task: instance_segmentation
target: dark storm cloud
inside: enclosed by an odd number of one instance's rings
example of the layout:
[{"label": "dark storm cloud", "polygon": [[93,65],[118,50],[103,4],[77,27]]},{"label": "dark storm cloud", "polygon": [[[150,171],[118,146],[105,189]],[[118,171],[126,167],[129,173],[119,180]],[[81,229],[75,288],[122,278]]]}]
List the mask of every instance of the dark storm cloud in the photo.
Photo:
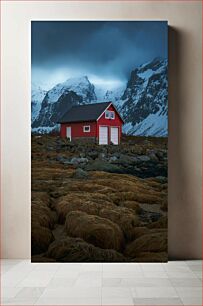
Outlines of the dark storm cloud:
[{"label": "dark storm cloud", "polygon": [[129,72],[135,67],[156,57],[167,57],[167,22],[113,22],[109,21],[105,22],[76,22],[72,21],[64,22],[57,21],[49,22],[46,21],[42,22],[34,21],[32,24],[32,68],[38,68],[52,71],[56,69],[66,68],[87,74],[92,74],[100,76],[106,76],[124,79],[128,78]]}]

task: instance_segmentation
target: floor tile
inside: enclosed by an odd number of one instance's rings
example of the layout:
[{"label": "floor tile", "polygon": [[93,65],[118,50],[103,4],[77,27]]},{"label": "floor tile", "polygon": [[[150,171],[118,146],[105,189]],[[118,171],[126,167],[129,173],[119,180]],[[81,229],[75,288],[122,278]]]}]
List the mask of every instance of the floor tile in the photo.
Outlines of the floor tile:
[{"label": "floor tile", "polygon": [[77,278],[79,275],[81,271],[80,269],[76,268],[76,270],[70,269],[68,268],[67,270],[67,267],[62,268],[64,269],[60,268],[58,269],[54,276],[57,277],[75,278]]},{"label": "floor tile", "polygon": [[3,274],[7,272],[13,268],[13,265],[2,265],[1,270],[1,272],[0,270],[1,274]]},{"label": "floor tile", "polygon": [[200,279],[196,278],[171,278],[169,279],[173,287],[200,287],[202,283]]},{"label": "floor tile", "polygon": [[98,278],[102,278],[102,272],[100,271],[84,271],[80,272],[78,276],[79,276],[79,277],[84,279],[84,278],[88,279],[93,278],[91,279]]},{"label": "floor tile", "polygon": [[23,288],[17,293],[16,298],[31,298],[29,297],[33,298],[37,297],[38,298],[41,296],[44,291],[45,288],[41,287],[25,287]]},{"label": "floor tile", "polygon": [[143,277],[143,273],[144,272],[140,271],[135,272],[131,270],[120,271],[119,269],[116,271],[104,271],[103,273],[103,277],[106,278],[128,278]]},{"label": "floor tile", "polygon": [[147,278],[168,278],[168,276],[167,272],[163,271],[144,271],[143,274],[144,277]]},{"label": "floor tile", "polygon": [[74,297],[59,298],[61,297],[55,298],[50,298],[40,297],[35,304],[36,305],[51,305],[55,306],[62,305],[76,305],[83,306],[81,305],[87,306],[92,305],[97,306],[101,305],[101,296],[100,298],[86,297],[78,297],[72,298]]},{"label": "floor tile", "polygon": [[195,297],[201,297],[202,295],[202,287],[176,287],[175,289],[180,297],[183,298],[181,297],[186,297],[190,298]]},{"label": "floor tile", "polygon": [[123,298],[119,297],[110,298],[110,297],[108,298],[102,297],[102,305],[106,305],[110,306],[113,305],[118,306],[122,306],[126,305],[127,306],[134,305],[133,298],[131,297],[127,297]]},{"label": "floor tile", "polygon": [[197,278],[197,276],[192,271],[190,272],[171,271],[168,271],[167,274],[169,278],[188,278],[186,279],[191,278]]},{"label": "floor tile", "polygon": [[[186,260],[185,263],[190,266],[193,265],[202,265],[202,260]],[[179,262],[178,260],[177,262]]]},{"label": "floor tile", "polygon": [[134,273],[141,272],[142,270],[142,268],[140,264],[138,263],[116,263],[110,264],[106,263],[108,264],[103,264],[103,272],[116,272],[120,271],[121,273],[123,272],[127,272],[132,271]]},{"label": "floor tile", "polygon": [[101,288],[99,288],[95,287],[94,289],[87,287],[83,287],[75,286],[71,288],[67,288],[49,289],[45,289],[41,297],[52,298],[67,298],[65,297],[72,298],[78,298],[78,296],[81,298],[92,297],[97,298],[101,297]]},{"label": "floor tile", "polygon": [[93,287],[91,288],[97,287],[101,287],[102,285],[102,278],[84,278],[78,277],[78,278],[75,282],[75,286],[88,287]]},{"label": "floor tile", "polygon": [[81,268],[81,271],[84,272],[86,271],[89,272],[93,271],[102,272],[103,264],[99,263],[86,263],[88,264],[83,264]]},{"label": "floor tile", "polygon": [[199,272],[193,271],[194,275],[198,278],[202,280],[202,272]]},{"label": "floor tile", "polygon": [[121,282],[121,286],[124,282],[126,286],[131,287],[161,287],[159,288],[166,287],[170,287],[171,285],[171,283],[169,279],[167,278],[131,278],[127,279],[122,279]]},{"label": "floor tile", "polygon": [[[122,280],[124,279],[120,278],[102,278],[102,287],[123,287],[122,284]],[[125,285],[124,286],[125,288]]]},{"label": "floor tile", "polygon": [[35,304],[38,298],[36,297],[30,297],[28,298],[14,298],[10,299],[7,301],[6,301],[4,305],[14,305],[12,306],[20,305],[24,305],[28,306],[33,305]]},{"label": "floor tile", "polygon": [[34,267],[33,271],[40,271],[51,272],[55,272],[61,268],[61,264],[57,263],[42,263],[44,264],[40,263],[42,264],[38,264],[35,266]]},{"label": "floor tile", "polygon": [[201,297],[189,297],[191,298],[187,297],[182,297],[181,299],[183,303],[183,305],[188,305],[192,306],[203,305],[203,302]]},{"label": "floor tile", "polygon": [[60,288],[65,288],[74,286],[75,282],[76,282],[76,278],[64,278],[66,277],[61,278],[53,277],[47,285],[47,287],[45,288],[51,289],[51,288],[55,289]]},{"label": "floor tile", "polygon": [[198,272],[202,271],[202,265],[200,264],[196,264],[198,265],[193,265],[189,266],[189,269],[194,272]]},{"label": "floor tile", "polygon": [[123,298],[127,298],[132,296],[131,293],[131,292],[130,288],[118,287],[103,287],[102,290],[102,299],[105,298],[118,298],[116,299]]},{"label": "floor tile", "polygon": [[189,266],[185,265],[165,265],[163,269],[167,272],[182,272],[191,273],[191,270]]},{"label": "floor tile", "polygon": [[173,305],[183,305],[183,303],[181,299],[179,298],[134,298],[134,305],[148,305],[152,306],[161,305],[168,305],[172,306]]},{"label": "floor tile", "polygon": [[46,287],[55,274],[55,272],[53,271],[50,272],[46,271],[32,271],[31,273],[20,282],[19,282],[18,286],[23,287]]},{"label": "floor tile", "polygon": [[7,272],[3,274],[1,279],[3,284],[3,286],[17,286],[19,283],[20,282],[33,271],[33,266],[32,268],[31,264],[25,264],[19,263],[16,265],[11,269]]},{"label": "floor tile", "polygon": [[[141,267],[143,271],[148,272],[159,272],[164,271],[162,272],[166,271],[164,269],[164,265],[161,263],[147,263],[143,264],[140,264]],[[167,264],[166,265],[167,267]]]},{"label": "floor tile", "polygon": [[22,288],[10,287],[2,287],[1,290],[1,297],[4,298],[12,298],[16,296],[21,289]]},{"label": "floor tile", "polygon": [[144,298],[172,298],[179,297],[175,289],[171,286],[172,287],[162,287],[161,289],[156,287],[137,287],[132,289],[132,293],[133,297]]}]

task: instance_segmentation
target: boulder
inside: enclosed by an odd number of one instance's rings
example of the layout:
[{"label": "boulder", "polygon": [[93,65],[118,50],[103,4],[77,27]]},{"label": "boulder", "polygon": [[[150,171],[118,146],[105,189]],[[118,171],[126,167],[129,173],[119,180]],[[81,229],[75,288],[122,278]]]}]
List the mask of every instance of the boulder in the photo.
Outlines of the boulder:
[{"label": "boulder", "polygon": [[85,168],[85,170],[90,171],[103,171],[113,173],[122,173],[121,168],[120,170],[119,166],[113,164],[103,160],[98,159],[88,164]]},{"label": "boulder", "polygon": [[112,156],[109,158],[109,162],[115,162],[118,158],[116,156]]},{"label": "boulder", "polygon": [[136,262],[167,262],[168,260],[168,256],[167,252],[141,252],[131,261]]},{"label": "boulder", "polygon": [[134,240],[140,237],[150,233],[150,231],[147,227],[141,226],[137,226],[139,227],[135,227],[133,230],[132,235],[134,239]]},{"label": "boulder", "polygon": [[159,182],[165,184],[163,183],[167,183],[168,180],[167,177],[161,176],[156,176],[155,179]]},{"label": "boulder", "polygon": [[162,217],[158,219],[160,220],[158,220],[149,224],[148,227],[148,228],[152,229],[163,228],[167,229],[168,223],[168,218],[165,216]]},{"label": "boulder", "polygon": [[138,238],[131,243],[127,245],[127,246],[124,252],[125,255],[131,258],[135,258],[137,255],[138,254],[142,252],[167,252],[167,237],[166,233],[149,233]]},{"label": "boulder", "polygon": [[140,162],[146,162],[150,161],[150,157],[146,155],[141,155],[137,157]]},{"label": "boulder", "polygon": [[88,162],[88,158],[80,157],[73,157],[70,161],[71,164],[74,165],[83,164],[87,164]]},{"label": "boulder", "polygon": [[96,151],[90,151],[89,153],[88,151],[88,156],[93,159],[99,158],[98,157],[98,152]]},{"label": "boulder", "polygon": [[108,249],[121,250],[122,246],[123,246],[124,240],[123,234],[119,226],[108,219],[99,217],[95,215],[89,215],[83,212],[79,211],[73,211],[67,214],[65,225],[65,229],[68,235],[72,237],[76,237],[81,238],[87,242],[101,248]]},{"label": "boulder", "polygon": [[134,214],[140,214],[142,212],[142,208],[140,206],[138,202],[134,201],[130,201],[126,200],[127,201],[121,201],[119,204],[119,206],[121,206],[131,209],[136,213]]},{"label": "boulder", "polygon": [[66,238],[56,241],[55,241],[50,245],[46,255],[48,258],[52,258],[57,261],[64,262],[127,262],[128,260],[120,253],[110,249],[103,249],[93,246],[95,245],[90,244],[79,238],[66,237]]},{"label": "boulder", "polygon": [[72,177],[76,179],[87,179],[89,175],[88,174],[86,171],[80,168],[77,168],[73,174]]},{"label": "boulder", "polygon": [[133,236],[132,237],[132,233],[134,229],[134,227],[139,225],[139,221],[137,216],[133,213],[133,211],[127,208],[123,207],[115,207],[113,208],[102,208],[99,212],[99,216],[110,220],[114,223],[118,225],[122,230],[124,234],[126,240],[131,241]]},{"label": "boulder", "polygon": [[32,224],[31,229],[31,251],[32,255],[34,255],[42,253],[46,251],[52,241],[54,241],[54,237],[50,229],[37,225]]}]

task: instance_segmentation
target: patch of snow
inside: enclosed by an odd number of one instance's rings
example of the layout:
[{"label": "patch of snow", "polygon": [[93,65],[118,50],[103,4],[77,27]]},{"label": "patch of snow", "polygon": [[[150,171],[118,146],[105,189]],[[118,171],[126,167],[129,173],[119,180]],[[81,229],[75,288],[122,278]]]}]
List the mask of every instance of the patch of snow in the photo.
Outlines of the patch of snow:
[{"label": "patch of snow", "polygon": [[137,73],[139,74],[137,75],[143,79],[149,79],[155,72],[151,69],[147,69],[147,70],[141,73]]},{"label": "patch of snow", "polygon": [[133,126],[131,122],[124,124],[122,130],[123,133],[126,134],[130,134],[131,129],[132,131]]},{"label": "patch of snow", "polygon": [[97,102],[99,102],[104,101],[104,97],[106,92],[106,89],[102,87],[95,86],[95,93],[97,98]]},{"label": "patch of snow", "polygon": [[59,131],[59,125],[56,125],[51,127],[49,126],[45,126],[47,127],[41,126],[40,126],[36,128],[32,128],[32,133],[34,133],[45,134],[50,133],[54,131]]},{"label": "patch of snow", "polygon": [[32,123],[38,116],[41,108],[41,104],[46,94],[46,91],[44,90],[39,86],[38,86],[34,83],[32,83],[31,86],[31,97],[32,115]]},{"label": "patch of snow", "polygon": [[95,85],[95,93],[97,97],[97,101],[100,102],[106,102],[110,101],[114,103],[116,105],[114,106],[120,107],[120,106],[122,102],[121,98],[123,94],[126,87],[126,84],[123,84],[123,85],[117,88],[107,90],[102,87],[96,87]]},{"label": "patch of snow", "polygon": [[141,122],[135,125],[135,126],[128,130],[128,134],[131,134],[143,136],[155,136],[166,137],[168,134],[168,118],[167,113],[163,114],[163,115],[159,112],[155,114],[151,114],[147,117]]},{"label": "patch of snow", "polygon": [[48,102],[51,103],[56,103],[59,98],[65,91],[73,91],[84,99],[86,99],[90,91],[94,92],[94,87],[89,81],[87,76],[82,76],[84,77],[75,78],[71,78],[62,83],[60,83],[55,86],[49,91],[48,92]]}]

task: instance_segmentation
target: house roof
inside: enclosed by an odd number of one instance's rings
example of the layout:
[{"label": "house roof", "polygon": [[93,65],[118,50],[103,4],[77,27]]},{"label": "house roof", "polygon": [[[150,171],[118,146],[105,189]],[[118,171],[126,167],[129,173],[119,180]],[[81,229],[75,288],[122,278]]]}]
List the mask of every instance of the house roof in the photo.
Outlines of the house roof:
[{"label": "house roof", "polygon": [[104,102],[100,103],[96,103],[83,105],[74,106],[69,110],[65,113],[59,121],[59,123],[77,122],[86,121],[96,121],[98,118],[105,110],[110,104],[113,104],[110,102]]}]

